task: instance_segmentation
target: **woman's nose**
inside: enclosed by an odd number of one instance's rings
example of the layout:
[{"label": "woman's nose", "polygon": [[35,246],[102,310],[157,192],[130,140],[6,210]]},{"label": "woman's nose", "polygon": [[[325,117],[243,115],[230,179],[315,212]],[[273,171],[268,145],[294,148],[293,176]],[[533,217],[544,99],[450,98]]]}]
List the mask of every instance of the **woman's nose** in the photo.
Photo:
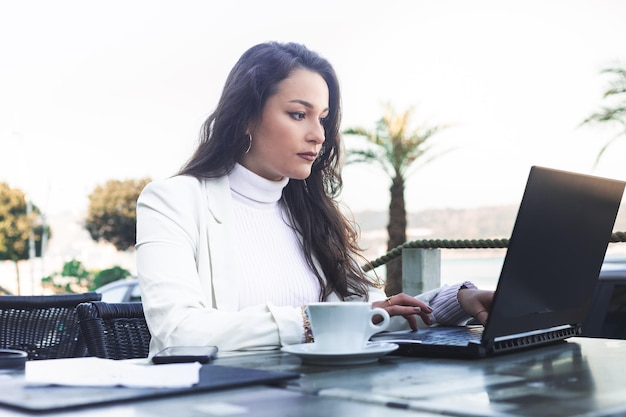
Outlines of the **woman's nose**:
[{"label": "woman's nose", "polygon": [[317,144],[322,144],[325,140],[325,131],[324,126],[318,123],[316,123],[312,128],[310,133],[309,134],[309,140],[313,141]]}]

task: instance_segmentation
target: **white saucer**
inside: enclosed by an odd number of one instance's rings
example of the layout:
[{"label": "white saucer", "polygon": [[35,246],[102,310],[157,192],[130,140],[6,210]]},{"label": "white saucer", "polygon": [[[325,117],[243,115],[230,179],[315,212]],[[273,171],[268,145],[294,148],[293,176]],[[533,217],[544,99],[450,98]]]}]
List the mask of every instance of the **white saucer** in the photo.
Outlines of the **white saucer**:
[{"label": "white saucer", "polygon": [[394,343],[380,342],[371,342],[365,348],[355,352],[342,353],[332,352],[320,352],[316,350],[315,343],[309,343],[284,346],[281,350],[285,352],[299,356],[304,363],[319,365],[357,365],[375,362],[384,355],[397,349],[398,345]]}]

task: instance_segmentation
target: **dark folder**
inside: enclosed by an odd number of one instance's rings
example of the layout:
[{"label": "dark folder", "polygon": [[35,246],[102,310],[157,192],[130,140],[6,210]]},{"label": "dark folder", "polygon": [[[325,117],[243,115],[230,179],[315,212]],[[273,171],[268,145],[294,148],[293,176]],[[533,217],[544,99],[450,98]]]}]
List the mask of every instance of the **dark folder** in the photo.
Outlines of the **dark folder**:
[{"label": "dark folder", "polygon": [[291,372],[280,372],[209,364],[201,367],[199,377],[199,383],[191,387],[185,388],[147,388],[105,387],[25,386],[23,374],[0,380],[0,405],[26,412],[46,412],[141,400],[239,387],[260,384],[274,384],[299,377],[299,374]]}]

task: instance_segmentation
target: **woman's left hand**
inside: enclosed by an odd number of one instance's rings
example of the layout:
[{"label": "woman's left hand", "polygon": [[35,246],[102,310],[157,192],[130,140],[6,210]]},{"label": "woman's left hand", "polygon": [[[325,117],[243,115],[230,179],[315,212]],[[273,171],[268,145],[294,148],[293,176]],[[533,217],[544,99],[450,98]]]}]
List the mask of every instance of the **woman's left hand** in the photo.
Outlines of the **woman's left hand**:
[{"label": "woman's left hand", "polygon": [[486,323],[493,298],[493,291],[468,288],[463,288],[458,291],[457,300],[466,313],[476,319],[483,324],[487,324]]},{"label": "woman's left hand", "polygon": [[372,307],[382,308],[388,312],[390,316],[403,316],[407,321],[411,329],[414,331],[418,330],[417,321],[418,314],[427,325],[431,325],[432,321],[430,317],[432,310],[426,303],[404,293],[399,293],[381,301],[376,301],[372,303]]}]

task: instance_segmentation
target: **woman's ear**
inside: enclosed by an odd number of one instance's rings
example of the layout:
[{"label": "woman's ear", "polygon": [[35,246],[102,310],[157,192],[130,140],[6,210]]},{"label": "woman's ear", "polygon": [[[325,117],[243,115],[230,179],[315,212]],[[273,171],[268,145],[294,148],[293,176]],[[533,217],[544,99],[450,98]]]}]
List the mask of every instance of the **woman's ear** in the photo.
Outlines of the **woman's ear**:
[{"label": "woman's ear", "polygon": [[249,135],[254,136],[254,132],[259,123],[259,121],[257,120],[251,120],[247,123],[245,131],[246,135]]}]

